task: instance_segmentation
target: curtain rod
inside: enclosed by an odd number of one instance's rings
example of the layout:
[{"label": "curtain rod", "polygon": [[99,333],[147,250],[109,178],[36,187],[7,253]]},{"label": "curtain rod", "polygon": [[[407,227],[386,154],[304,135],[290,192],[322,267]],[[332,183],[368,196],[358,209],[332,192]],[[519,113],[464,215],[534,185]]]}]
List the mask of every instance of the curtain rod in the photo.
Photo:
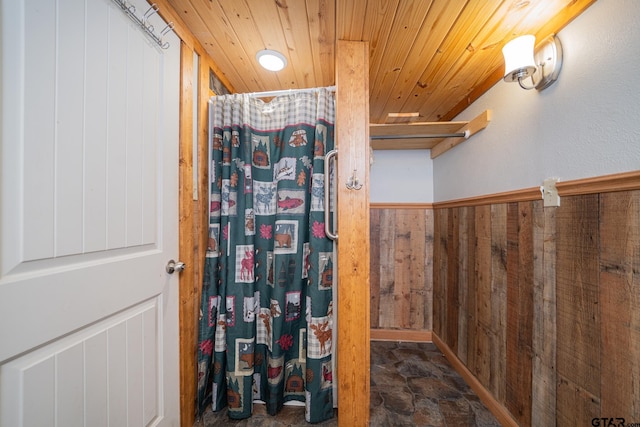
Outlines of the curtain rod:
[{"label": "curtain rod", "polygon": [[247,93],[251,97],[271,97],[290,94],[310,92],[314,93],[319,91],[325,89],[331,92],[335,92],[337,86],[328,86],[330,87],[317,88],[295,89],[277,90],[271,91],[259,92]]},{"label": "curtain rod", "polygon": [[436,134],[426,134],[404,135],[384,135],[370,136],[370,140],[400,139],[410,139],[433,138],[444,138],[459,137],[463,138],[468,139],[470,135],[470,130],[466,130],[462,133]]}]

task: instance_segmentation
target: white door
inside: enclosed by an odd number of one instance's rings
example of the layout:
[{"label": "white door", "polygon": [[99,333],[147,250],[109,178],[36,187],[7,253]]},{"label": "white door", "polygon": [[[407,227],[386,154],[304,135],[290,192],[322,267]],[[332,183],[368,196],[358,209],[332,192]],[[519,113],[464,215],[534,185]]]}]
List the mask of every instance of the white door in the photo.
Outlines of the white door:
[{"label": "white door", "polygon": [[[173,33],[163,36],[171,47],[162,50],[112,0],[0,0],[0,77],[1,81],[0,130],[0,427],[179,425],[177,274],[170,275],[164,270],[168,260],[177,257],[177,190],[179,87],[179,41]],[[151,18],[157,35],[165,27],[156,13]],[[139,0],[135,14],[142,17],[150,6]]]}]

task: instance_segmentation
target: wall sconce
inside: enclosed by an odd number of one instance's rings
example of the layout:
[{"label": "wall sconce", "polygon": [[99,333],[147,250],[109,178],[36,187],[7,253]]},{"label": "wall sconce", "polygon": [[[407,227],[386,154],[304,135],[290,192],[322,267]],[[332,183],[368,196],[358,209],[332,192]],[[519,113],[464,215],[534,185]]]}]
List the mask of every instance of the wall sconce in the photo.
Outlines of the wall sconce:
[{"label": "wall sconce", "polygon": [[[502,50],[505,61],[505,69],[504,82],[513,82],[517,81],[522,88],[529,90],[534,88],[540,91],[551,85],[558,77],[562,64],[562,47],[558,38],[554,36],[550,36],[538,45],[534,52],[535,36],[531,35],[525,35],[512,40],[505,45]],[[527,86],[522,81],[530,77],[533,85]]]},{"label": "wall sconce", "polygon": [[287,65],[287,61],[283,54],[279,52],[274,50],[264,49],[265,50],[257,51],[256,58],[262,67],[270,71],[280,71]]}]

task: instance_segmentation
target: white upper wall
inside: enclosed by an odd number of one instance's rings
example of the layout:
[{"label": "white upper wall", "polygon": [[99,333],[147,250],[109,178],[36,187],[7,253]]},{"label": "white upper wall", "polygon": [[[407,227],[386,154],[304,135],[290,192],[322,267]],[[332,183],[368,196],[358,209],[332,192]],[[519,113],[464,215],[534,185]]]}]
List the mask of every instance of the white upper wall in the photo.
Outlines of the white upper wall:
[{"label": "white upper wall", "polygon": [[599,0],[558,34],[564,50],[563,67],[558,79],[553,85],[541,92],[523,90],[515,83],[499,82],[454,120],[469,120],[488,108],[493,110],[492,121],[486,129],[433,161],[434,201],[444,201],[537,186],[547,177],[557,177],[563,181],[630,171],[640,169],[640,26],[637,21],[640,11],[640,0]]},{"label": "white upper wall", "polygon": [[374,203],[379,202],[406,203],[432,203],[434,198],[433,189],[433,163],[431,159],[429,150],[375,150],[373,156],[374,161],[370,171],[370,201]]}]

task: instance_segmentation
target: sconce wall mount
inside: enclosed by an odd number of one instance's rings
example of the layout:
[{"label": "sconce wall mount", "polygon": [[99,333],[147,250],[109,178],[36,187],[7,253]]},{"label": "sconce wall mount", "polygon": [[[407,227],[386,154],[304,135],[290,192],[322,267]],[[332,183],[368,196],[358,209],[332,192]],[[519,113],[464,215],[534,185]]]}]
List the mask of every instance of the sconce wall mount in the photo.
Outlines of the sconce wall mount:
[{"label": "sconce wall mount", "polygon": [[[535,37],[530,35],[519,37],[509,42],[503,49],[503,53],[505,60],[505,69],[504,82],[518,82],[521,87],[528,90],[536,88],[539,92],[548,87],[556,81],[560,72],[562,65],[562,46],[559,39],[553,35],[549,36],[537,45],[534,50]],[[526,85],[525,80],[530,78],[532,85]]]}]

